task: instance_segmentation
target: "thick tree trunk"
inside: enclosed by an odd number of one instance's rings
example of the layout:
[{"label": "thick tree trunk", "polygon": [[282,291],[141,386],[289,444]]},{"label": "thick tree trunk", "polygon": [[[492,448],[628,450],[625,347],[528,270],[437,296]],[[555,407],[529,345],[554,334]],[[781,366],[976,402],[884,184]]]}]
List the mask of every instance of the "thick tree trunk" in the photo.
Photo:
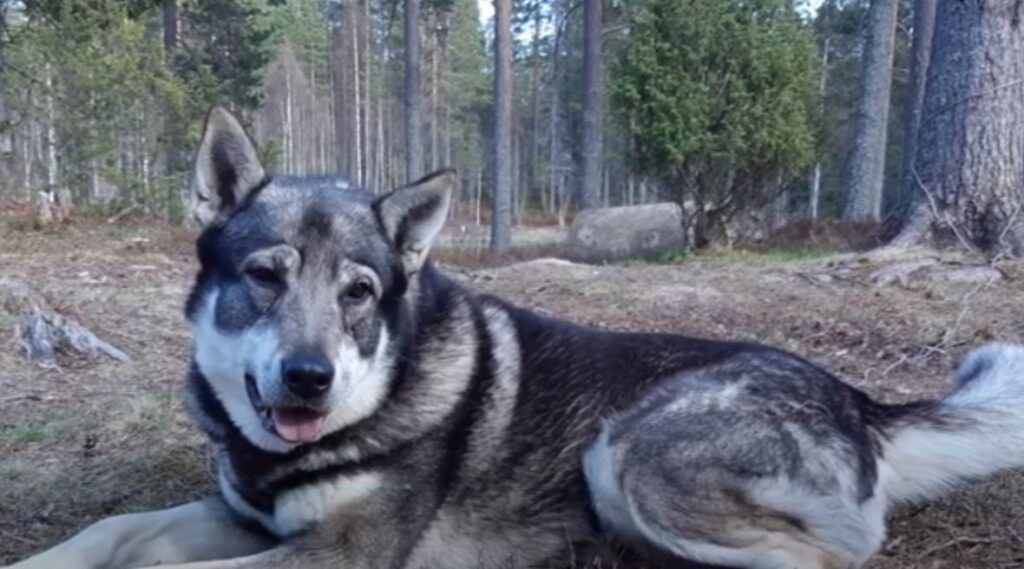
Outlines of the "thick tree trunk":
[{"label": "thick tree trunk", "polygon": [[895,28],[897,12],[897,0],[872,0],[869,9],[863,59],[860,97],[855,125],[855,137],[846,180],[846,203],[844,211],[844,219],[860,221],[877,221],[880,217],[885,164],[886,142],[891,86]]},{"label": "thick tree trunk", "polygon": [[583,116],[582,151],[582,174],[580,178],[579,203],[581,210],[595,207],[601,182],[603,133],[603,89],[602,40],[603,20],[602,0],[584,0],[584,86],[585,92]]},{"label": "thick tree trunk", "polygon": [[495,77],[494,81],[495,103],[495,129],[493,155],[494,165],[494,179],[492,203],[492,214],[491,249],[497,251],[507,250],[511,243],[512,175],[512,50],[511,23],[511,0],[494,0],[495,14]]},{"label": "thick tree trunk", "polygon": [[180,34],[180,13],[178,0],[164,0],[162,11],[163,23],[163,43],[165,56],[168,56],[177,48]]},{"label": "thick tree trunk", "polygon": [[923,203],[894,242],[897,246],[928,241],[939,245],[955,244],[998,255],[1024,256],[1024,214],[1021,210],[1024,187],[1024,58],[1020,57],[1024,50],[1024,9],[1019,2],[984,2],[977,0],[938,3],[934,37],[942,39],[933,43],[913,177]]},{"label": "thick tree trunk", "polygon": [[917,147],[918,131],[920,125],[935,22],[936,0],[915,0],[913,10],[913,35],[910,68],[910,75],[907,93],[907,108],[904,129],[903,152],[901,169],[898,205],[905,213],[914,201],[914,196],[918,195],[913,177],[913,170]]},{"label": "thick tree trunk", "polygon": [[406,176],[411,181],[423,176],[422,123],[421,107],[422,103],[421,86],[420,29],[419,25],[420,15],[420,0],[405,0],[404,29],[405,36],[404,89],[406,160]]}]

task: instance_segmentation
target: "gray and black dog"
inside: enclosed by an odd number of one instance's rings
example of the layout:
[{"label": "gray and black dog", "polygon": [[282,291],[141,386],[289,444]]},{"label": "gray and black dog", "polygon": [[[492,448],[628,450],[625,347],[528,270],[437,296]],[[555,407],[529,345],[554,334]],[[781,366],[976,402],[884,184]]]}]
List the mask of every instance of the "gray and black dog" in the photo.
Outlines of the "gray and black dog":
[{"label": "gray and black dog", "polygon": [[104,519],[63,544],[14,566],[20,569],[85,569],[142,567],[308,569],[512,569],[534,567],[566,554],[570,544],[610,534],[627,541],[644,542],[677,557],[735,567],[765,569],[843,569],[862,566],[885,540],[885,514],[894,504],[932,497],[959,482],[1024,465],[1024,347],[999,343],[976,350],[959,367],[956,390],[942,400],[892,406],[880,404],[796,355],[754,344],[711,341],[669,335],[613,333],[561,322],[467,290],[432,267],[427,255],[446,218],[455,177],[440,172],[379,198],[334,179],[267,176],[250,139],[228,111],[212,110],[194,168],[193,213],[204,228],[197,245],[201,268],[186,307],[195,342],[187,397],[191,411],[218,451],[219,496],[171,509]]}]

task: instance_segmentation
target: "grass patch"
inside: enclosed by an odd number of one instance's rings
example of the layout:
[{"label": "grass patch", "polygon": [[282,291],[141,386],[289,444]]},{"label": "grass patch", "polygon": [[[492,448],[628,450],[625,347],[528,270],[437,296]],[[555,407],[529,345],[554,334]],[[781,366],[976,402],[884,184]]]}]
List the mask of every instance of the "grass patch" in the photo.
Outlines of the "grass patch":
[{"label": "grass patch", "polygon": [[703,252],[692,258],[729,262],[752,263],[776,263],[806,260],[824,257],[838,252],[833,248],[814,245],[807,245],[803,246],[783,247],[760,249],[726,249]]},{"label": "grass patch", "polygon": [[29,426],[15,430],[13,436],[14,442],[22,444],[28,444],[40,442],[47,438],[47,432],[42,426]]},{"label": "grass patch", "polygon": [[130,404],[129,409],[123,421],[123,426],[126,431],[135,433],[156,432],[164,431],[172,427],[175,418],[177,399],[173,393],[160,393],[158,394],[147,394],[133,400]]},{"label": "grass patch", "polygon": [[69,425],[51,418],[42,416],[26,417],[19,423],[5,425],[0,431],[0,447],[31,445],[47,441],[65,434],[70,431]]},{"label": "grass patch", "polygon": [[0,465],[0,482],[16,482],[21,480],[25,476],[26,472],[19,468],[12,465]]}]

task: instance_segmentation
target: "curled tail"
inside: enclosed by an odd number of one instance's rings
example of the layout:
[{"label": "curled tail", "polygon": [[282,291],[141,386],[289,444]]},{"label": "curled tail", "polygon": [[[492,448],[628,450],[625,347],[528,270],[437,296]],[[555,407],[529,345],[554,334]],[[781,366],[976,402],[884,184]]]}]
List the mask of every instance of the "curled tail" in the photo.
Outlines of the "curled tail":
[{"label": "curled tail", "polygon": [[882,426],[884,437],[880,476],[883,490],[890,502],[917,501],[933,497],[963,482],[984,477],[1009,468],[1024,467],[1024,346],[1009,344],[991,344],[968,353],[956,372],[957,387],[943,399],[933,402],[886,408]]}]

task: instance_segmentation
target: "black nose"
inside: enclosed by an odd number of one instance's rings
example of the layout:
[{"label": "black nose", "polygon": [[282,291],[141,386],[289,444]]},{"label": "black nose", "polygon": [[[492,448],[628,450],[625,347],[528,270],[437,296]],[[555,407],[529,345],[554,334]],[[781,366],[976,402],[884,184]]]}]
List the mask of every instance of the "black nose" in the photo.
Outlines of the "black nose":
[{"label": "black nose", "polygon": [[295,355],[282,360],[282,376],[287,387],[293,394],[306,399],[311,399],[321,396],[330,389],[334,374],[333,364],[325,357],[314,355]]}]

